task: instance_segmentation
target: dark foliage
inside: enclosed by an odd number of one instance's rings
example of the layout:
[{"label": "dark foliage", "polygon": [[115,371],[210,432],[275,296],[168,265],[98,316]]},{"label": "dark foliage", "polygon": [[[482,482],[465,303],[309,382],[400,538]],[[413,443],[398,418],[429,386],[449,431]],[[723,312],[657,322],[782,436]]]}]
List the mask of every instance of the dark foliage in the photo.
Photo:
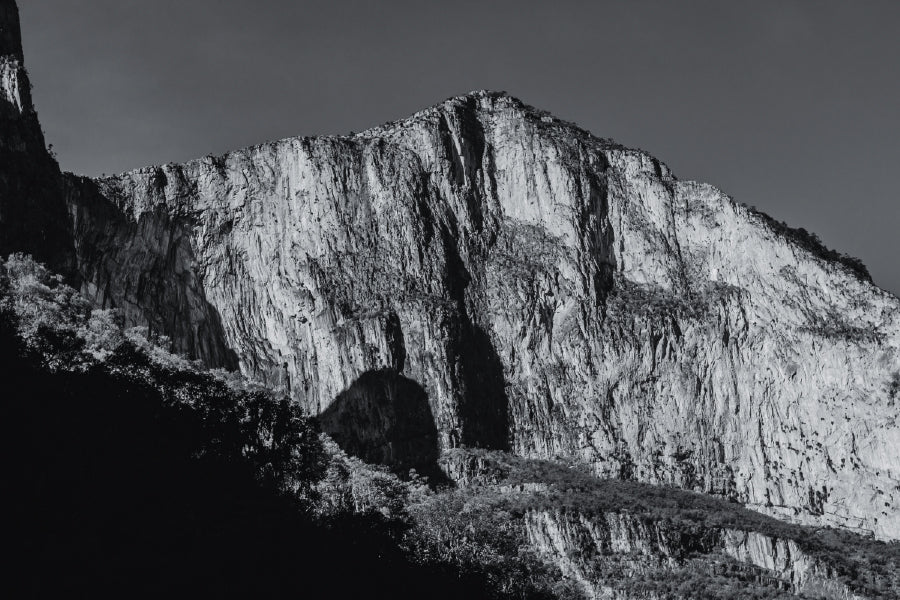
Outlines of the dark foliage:
[{"label": "dark foliage", "polygon": [[319,522],[312,518],[302,495],[284,491],[309,487],[322,476],[321,447],[307,421],[294,415],[290,406],[260,394],[240,397],[206,374],[165,368],[155,364],[142,349],[123,342],[109,359],[82,372],[51,371],[19,339],[13,315],[6,309],[0,316],[0,359],[6,452],[6,495],[11,504],[12,528],[4,538],[15,560],[13,586],[25,596],[175,595],[338,598],[422,598],[490,597],[483,578],[463,575],[449,566],[418,566],[397,546],[395,532],[377,517],[344,513]]}]

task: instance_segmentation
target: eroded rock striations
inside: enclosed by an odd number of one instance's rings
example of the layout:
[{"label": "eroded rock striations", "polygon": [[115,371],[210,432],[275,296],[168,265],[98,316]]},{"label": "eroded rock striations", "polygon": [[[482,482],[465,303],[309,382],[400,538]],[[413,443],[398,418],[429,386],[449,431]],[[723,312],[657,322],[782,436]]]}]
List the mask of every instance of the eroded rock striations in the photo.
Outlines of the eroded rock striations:
[{"label": "eroded rock striations", "polygon": [[556,511],[532,511],[525,517],[526,529],[530,544],[559,566],[565,575],[580,583],[589,598],[631,598],[636,596],[633,590],[625,591],[608,585],[609,571],[630,573],[632,578],[641,579],[642,575],[652,574],[657,578],[668,569],[686,564],[700,556],[706,558],[705,569],[713,572],[717,569],[751,582],[768,584],[777,589],[804,597],[824,598],[838,600],[864,600],[867,596],[857,593],[845,584],[833,569],[802,550],[796,542],[752,531],[698,527],[691,535],[667,526],[666,522],[638,519],[626,513],[608,513],[591,517],[576,513]]},{"label": "eroded rock striations", "polygon": [[[176,349],[216,366],[235,367],[264,384],[287,391],[332,430],[346,425],[351,400],[388,433],[359,452],[408,466],[404,448],[482,446],[534,457],[569,456],[590,465],[595,474],[672,485],[723,496],[784,518],[870,531],[883,538],[900,538],[900,426],[900,301],[813,243],[734,201],[710,185],[676,179],[665,165],[644,152],[601,139],[501,93],[473,92],[390,124],[350,136],[287,139],[192,162],[153,167],[98,180],[66,176],[64,184],[70,236],[81,290],[101,305],[120,308],[129,322],[169,335]],[[3,71],[4,148],[38,157],[37,140],[17,142],[25,96],[16,52]],[[409,387],[426,403],[413,412],[434,422],[403,425],[417,440],[381,421],[397,411],[379,409],[377,403],[403,404],[397,395]],[[12,214],[5,182],[2,215]],[[15,44],[3,28],[4,53]]]},{"label": "eroded rock striations", "polygon": [[421,385],[427,394],[442,449],[464,444],[506,449],[533,457],[571,456],[592,464],[597,475],[628,477],[724,495],[771,513],[872,531],[891,538],[900,535],[896,378],[900,365],[900,303],[839,262],[826,260],[709,185],[676,180],[665,166],[648,155],[589,135],[502,94],[480,92],[450,100],[411,118],[354,136],[290,139],[180,165],[167,165],[71,186],[69,197],[84,289],[101,303],[122,307],[132,320],[166,332],[185,350],[217,365],[233,352],[242,371],[260,381],[287,389],[313,412],[322,412],[366,374],[390,368]]}]

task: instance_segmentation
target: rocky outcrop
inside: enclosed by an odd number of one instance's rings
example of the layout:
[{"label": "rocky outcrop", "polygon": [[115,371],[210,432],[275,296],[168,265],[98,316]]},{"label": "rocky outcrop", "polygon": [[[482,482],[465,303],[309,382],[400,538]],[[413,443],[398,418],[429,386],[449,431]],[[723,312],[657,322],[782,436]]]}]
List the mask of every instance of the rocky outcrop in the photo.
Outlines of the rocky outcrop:
[{"label": "rocky outcrop", "polygon": [[[479,92],[455,98],[406,119],[351,136],[285,139],[215,157],[145,169],[95,181],[68,176],[63,184],[68,217],[59,220],[59,196],[27,96],[20,52],[4,24],[4,53],[13,48],[3,72],[2,251],[36,249],[38,256],[69,257],[83,292],[100,305],[120,308],[128,322],[171,337],[174,348],[213,366],[234,367],[261,383],[285,390],[310,411],[347,424],[353,413],[332,405],[342,398],[365,408],[393,438],[380,444],[361,431],[345,444],[408,465],[402,449],[468,446],[507,449],[529,457],[567,456],[590,465],[597,476],[628,478],[716,494],[785,518],[868,531],[884,538],[900,538],[897,401],[900,390],[900,302],[819,245],[736,203],[710,185],[679,180],[652,156],[591,135],[501,93]],[[383,423],[397,412],[397,396],[368,385],[367,376],[390,371],[428,400],[416,413],[433,419],[433,425]],[[2,1],[5,24],[15,4]]]},{"label": "rocky outcrop", "polygon": [[31,98],[31,86],[24,65],[17,7],[13,0],[0,0],[0,255],[5,256],[14,251],[26,251],[77,281],[78,277],[73,268],[73,253],[71,233],[62,194],[59,167],[45,146],[45,142]]},{"label": "rocky outcrop", "polygon": [[766,584],[800,596],[841,600],[862,600],[867,597],[851,591],[833,569],[801,549],[795,541],[757,532],[699,526],[690,532],[656,521],[624,513],[606,513],[592,517],[576,512],[537,510],[528,513],[525,518],[525,526],[530,544],[561,567],[565,575],[580,583],[589,598],[627,598],[631,596],[612,583],[622,583],[622,569],[638,574],[660,568],[671,568],[706,555],[711,563],[716,555],[732,558],[753,582]]},{"label": "rocky outcrop", "polygon": [[754,565],[775,573],[781,580],[789,583],[794,591],[816,597],[857,600],[864,597],[851,592],[844,583],[840,581],[834,569],[811,556],[800,548],[795,541],[778,538],[760,533],[726,529],[722,531],[722,538],[721,542],[724,553],[742,562]]}]

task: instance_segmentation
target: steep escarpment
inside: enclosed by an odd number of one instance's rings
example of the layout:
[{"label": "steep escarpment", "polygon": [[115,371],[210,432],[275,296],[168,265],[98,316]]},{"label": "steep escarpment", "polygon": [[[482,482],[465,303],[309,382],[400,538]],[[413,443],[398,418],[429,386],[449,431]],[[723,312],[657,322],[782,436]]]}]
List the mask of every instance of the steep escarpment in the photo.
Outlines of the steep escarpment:
[{"label": "steep escarpment", "polygon": [[5,256],[14,251],[26,251],[73,277],[77,277],[72,268],[72,244],[65,205],[62,199],[59,167],[45,146],[45,142],[31,98],[31,86],[24,64],[17,6],[13,0],[0,0],[0,256]]},{"label": "steep escarpment", "polygon": [[403,120],[351,136],[287,139],[196,161],[148,168],[99,181],[60,175],[40,133],[23,65],[14,2],[0,1],[2,72],[0,192],[0,252],[27,251],[65,271],[98,306],[119,308],[126,322],[169,337],[174,349],[288,393],[321,421],[349,451],[402,468],[429,463],[443,450],[467,445],[506,450],[528,457],[567,457],[588,465],[596,476],[630,479],[715,494],[784,518],[900,537],[897,401],[900,390],[900,304],[847,261],[739,204],[709,185],[678,180],[658,159],[579,130],[502,93],[478,92],[455,98]]},{"label": "steep escarpment", "polygon": [[[900,354],[900,303],[841,261],[703,183],[679,181],[659,160],[596,137],[501,94],[481,92],[455,98],[412,117],[352,136],[289,139],[179,165],[148,168],[97,181],[71,180],[68,194],[85,293],[172,337],[177,348],[214,364],[228,364],[230,356],[246,375],[289,392],[311,412],[344,413],[338,404],[374,374],[392,370],[423,389],[441,450],[463,445],[505,449],[530,457],[567,456],[589,463],[595,474],[677,486],[720,495],[786,518],[865,530],[887,538],[900,536],[900,477],[893,459],[900,444],[896,402]],[[371,402],[392,402],[382,393]]]}]

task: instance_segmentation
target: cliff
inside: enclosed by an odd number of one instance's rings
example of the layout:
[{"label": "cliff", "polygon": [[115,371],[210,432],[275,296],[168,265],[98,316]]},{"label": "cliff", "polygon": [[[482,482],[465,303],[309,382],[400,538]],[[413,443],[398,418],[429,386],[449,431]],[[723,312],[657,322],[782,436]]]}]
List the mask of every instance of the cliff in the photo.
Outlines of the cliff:
[{"label": "cliff", "polygon": [[215,365],[235,365],[256,381],[287,390],[334,431],[348,399],[376,395],[380,404],[400,401],[378,389],[359,389],[374,374],[388,369],[422,386],[423,420],[433,419],[438,450],[462,445],[504,449],[529,457],[571,456],[591,465],[596,476],[628,478],[717,494],[785,518],[870,531],[887,538],[900,537],[900,474],[893,459],[900,444],[896,402],[900,362],[900,302],[806,238],[739,204],[709,185],[679,180],[658,159],[582,131],[503,94],[476,92],[355,136],[286,139],[215,157],[145,169],[97,181],[70,181],[68,197],[84,291],[102,305],[121,307],[132,321],[170,335],[178,348]]},{"label": "cliff", "polygon": [[61,190],[61,177],[58,165],[46,148],[43,134],[31,99],[31,86],[24,64],[17,6],[13,0],[0,0],[0,256],[5,256],[14,251],[26,251],[77,280],[77,275],[73,269],[73,253],[71,233]]},{"label": "cliff", "polygon": [[[759,586],[785,595],[841,600],[863,600],[869,596],[857,593],[845,584],[835,571],[800,549],[795,542],[750,531],[704,528],[687,534],[660,522],[639,519],[625,513],[609,513],[595,517],[556,511],[533,511],[526,516],[525,525],[530,543],[543,551],[546,557],[560,565],[565,575],[579,582],[588,598],[609,598],[672,597],[669,593],[640,593],[640,584],[623,588],[610,583],[621,583],[622,574],[635,583],[665,581],[667,576],[697,573],[719,575],[741,581],[749,588]],[[686,587],[690,589],[692,580],[688,578]]]},{"label": "cliff", "polygon": [[24,250],[63,266],[95,304],[120,309],[128,322],[171,337],[173,349],[287,392],[353,453],[400,467],[430,463],[444,450],[462,446],[486,447],[538,458],[567,457],[588,465],[594,475],[670,485],[717,495],[786,519],[900,537],[897,400],[900,389],[900,301],[872,284],[858,266],[702,183],[678,180],[664,164],[647,154],[589,134],[502,93],[476,92],[452,99],[405,119],[350,136],[287,139],[192,162],[147,168],[98,181],[57,174],[31,106],[11,0],[3,0],[3,160],[0,164],[0,251]]}]

